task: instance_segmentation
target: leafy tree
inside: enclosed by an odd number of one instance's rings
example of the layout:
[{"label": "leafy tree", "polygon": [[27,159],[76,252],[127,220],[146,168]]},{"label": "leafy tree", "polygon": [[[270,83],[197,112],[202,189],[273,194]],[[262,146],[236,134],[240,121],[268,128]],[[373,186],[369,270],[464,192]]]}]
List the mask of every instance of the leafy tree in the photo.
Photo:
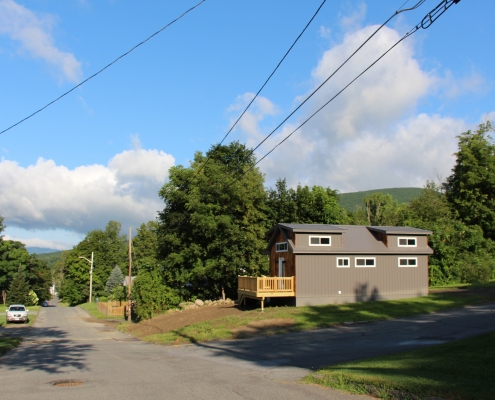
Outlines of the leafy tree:
[{"label": "leafy tree", "polygon": [[0,239],[0,291],[8,291],[11,284],[20,266],[24,269],[23,273],[28,284],[41,300],[50,299],[49,288],[52,282],[50,271],[47,265],[43,261],[38,259],[35,255],[30,255],[23,243],[16,241]]},{"label": "leafy tree", "polygon": [[93,274],[93,296],[105,296],[105,285],[115,265],[119,266],[124,272],[127,265],[127,236],[120,234],[121,224],[115,221],[110,221],[104,230],[94,230],[89,232],[83,240],[70,251],[65,259],[64,274],[64,299],[72,304],[77,304],[83,301],[85,297],[77,293],[79,289],[86,293],[90,292],[83,287],[89,288],[89,279],[90,266],[88,262],[78,257],[90,258],[92,252],[94,253]]},{"label": "leafy tree", "polygon": [[4,217],[0,215],[0,240],[3,236],[2,233],[5,229],[6,228],[4,224]]},{"label": "leafy tree", "polygon": [[318,186],[311,187],[298,185],[296,189],[287,188],[286,179],[280,179],[276,181],[275,189],[267,189],[267,228],[270,229],[278,222],[293,223],[337,224],[344,224],[348,222],[347,212],[339,205],[338,191]]},{"label": "leafy tree", "polygon": [[481,227],[486,238],[495,239],[495,146],[488,132],[493,131],[494,127],[490,121],[480,125],[476,131],[467,131],[458,136],[459,140],[456,164],[452,170],[453,174],[446,179],[445,189],[448,202],[461,220],[468,225],[477,225]]},{"label": "leafy tree", "polygon": [[144,262],[155,264],[158,263],[158,256],[159,252],[158,237],[159,223],[156,221],[151,221],[142,224],[137,230],[137,234],[133,239],[133,255],[132,253],[133,261],[133,275],[137,275],[140,265]]},{"label": "leafy tree", "polygon": [[14,276],[7,293],[7,300],[8,304],[29,304],[29,295],[30,289],[23,270],[22,267],[19,267],[18,272]]},{"label": "leafy tree", "polygon": [[66,279],[61,283],[58,291],[59,297],[72,306],[76,305],[81,304],[88,300],[89,292],[89,276],[88,278],[88,282],[84,283],[80,282],[70,279]]},{"label": "leafy tree", "polygon": [[[250,150],[236,141],[228,145],[212,147],[205,156],[197,152],[189,169],[180,165],[171,168],[169,172],[169,182],[163,186],[159,193],[165,204],[164,210],[159,213],[159,248],[163,262],[166,283],[180,290],[181,295],[186,298],[192,295],[213,296],[229,294],[235,294],[237,286],[237,274],[256,274],[267,269],[267,259],[264,253],[266,245],[264,236],[266,229],[264,177],[255,166],[255,158]],[[210,160],[205,164],[208,156]]]},{"label": "leafy tree", "polygon": [[367,225],[374,226],[394,226],[399,224],[404,210],[404,206],[401,206],[390,194],[374,193],[363,198],[363,203],[366,214]]},{"label": "leafy tree", "polygon": [[109,295],[113,292],[115,288],[123,286],[124,276],[119,266],[117,264],[112,271],[106,283],[105,289],[107,294],[109,294]]},{"label": "leafy tree", "polygon": [[139,319],[149,319],[164,312],[169,308],[177,306],[180,302],[180,298],[176,290],[171,288],[165,284],[163,275],[160,269],[154,265],[147,262],[143,261],[138,273],[132,285],[132,290],[131,297],[136,303],[136,314]]}]

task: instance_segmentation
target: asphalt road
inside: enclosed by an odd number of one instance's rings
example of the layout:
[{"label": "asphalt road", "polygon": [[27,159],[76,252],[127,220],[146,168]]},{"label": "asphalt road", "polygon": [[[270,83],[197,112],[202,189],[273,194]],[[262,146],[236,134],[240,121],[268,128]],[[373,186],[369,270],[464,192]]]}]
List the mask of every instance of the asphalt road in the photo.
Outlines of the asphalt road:
[{"label": "asphalt road", "polygon": [[[82,309],[62,307],[41,308],[34,328],[23,330],[26,338],[21,346],[0,359],[0,391],[2,398],[23,399],[94,399],[115,397],[145,399],[283,399],[362,399],[367,397],[347,395],[336,391],[298,383],[299,379],[318,367],[381,354],[388,354],[454,340],[495,330],[495,303],[416,317],[372,323],[366,323],[280,336],[172,347],[147,344],[103,325],[84,321],[88,316]],[[71,380],[83,382],[80,386],[53,386],[54,381]]]}]

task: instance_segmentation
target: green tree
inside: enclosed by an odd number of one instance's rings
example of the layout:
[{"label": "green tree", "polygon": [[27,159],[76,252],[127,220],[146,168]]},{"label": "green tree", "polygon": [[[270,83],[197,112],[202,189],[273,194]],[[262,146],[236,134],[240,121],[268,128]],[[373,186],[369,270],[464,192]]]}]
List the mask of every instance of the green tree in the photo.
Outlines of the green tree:
[{"label": "green tree", "polygon": [[157,264],[159,259],[158,254],[159,254],[158,237],[159,223],[156,221],[151,221],[141,224],[137,230],[137,235],[133,238],[132,245],[133,251],[132,255],[133,263],[133,269],[132,274],[136,276],[143,262],[153,264]]},{"label": "green tree", "polygon": [[[90,266],[88,262],[80,257],[91,258],[91,252],[94,252],[93,275],[93,296],[105,296],[105,285],[115,265],[118,265],[124,272],[127,267],[127,236],[120,234],[121,224],[115,221],[110,221],[104,230],[96,230],[90,231],[82,241],[67,255],[64,268],[64,282],[62,291],[64,300],[72,304],[77,304],[84,301],[89,294],[89,281],[89,274]],[[86,294],[85,296],[79,295],[78,290]]]},{"label": "green tree", "polygon": [[264,180],[263,176],[255,165],[255,158],[250,150],[237,142],[226,145],[213,147],[205,156],[197,152],[190,167],[176,166],[169,170],[169,182],[163,186],[159,193],[165,204],[165,208],[159,215],[159,246],[164,268],[163,273],[168,284],[179,289],[185,299],[192,295],[210,296],[225,295],[234,295],[237,287],[237,274],[256,274],[267,271],[267,259],[264,254],[266,225]]},{"label": "green tree", "polygon": [[50,271],[46,263],[36,257],[36,255],[30,255],[23,243],[16,241],[0,239],[0,292],[8,291],[12,281],[18,271],[20,264],[24,269],[24,274],[29,286],[34,290],[37,296],[41,301],[50,298],[49,291],[52,281]]},{"label": "green tree", "polygon": [[177,306],[180,302],[180,298],[177,291],[171,288],[165,284],[164,278],[161,272],[161,268],[154,265],[143,260],[141,267],[132,285],[132,289],[131,298],[137,303],[136,312],[138,319],[148,319],[163,313],[169,308]]},{"label": "green tree", "polygon": [[29,295],[30,289],[24,272],[21,266],[18,271],[14,276],[13,280],[11,281],[9,289],[7,293],[7,300],[8,304],[29,304]]},{"label": "green tree", "polygon": [[461,220],[468,225],[477,225],[481,227],[486,238],[495,239],[495,146],[488,132],[493,131],[494,127],[490,121],[484,124],[480,124],[477,130],[464,132],[459,137],[458,151],[456,154],[456,163],[452,171],[452,175],[447,178],[445,189],[448,202]]},{"label": "green tree", "polygon": [[4,217],[0,215],[0,240],[3,236],[2,233],[5,229],[6,227],[4,224]]},{"label": "green tree", "polygon": [[269,229],[279,222],[292,223],[336,224],[343,224],[348,223],[348,218],[347,213],[339,204],[338,191],[318,186],[304,186],[298,185],[295,189],[287,188],[286,179],[280,179],[276,181],[275,189],[268,189],[266,202],[267,206],[267,228]]},{"label": "green tree", "polygon": [[122,273],[121,269],[117,264],[112,271],[106,283],[105,289],[107,294],[109,295],[113,292],[115,288],[123,286],[124,276]]}]

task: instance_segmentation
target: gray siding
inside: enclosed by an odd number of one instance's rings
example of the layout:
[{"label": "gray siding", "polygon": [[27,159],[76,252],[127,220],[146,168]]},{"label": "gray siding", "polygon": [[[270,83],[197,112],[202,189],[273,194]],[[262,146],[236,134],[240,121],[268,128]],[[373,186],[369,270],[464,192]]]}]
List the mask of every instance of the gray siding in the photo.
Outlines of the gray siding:
[{"label": "gray siding", "polygon": [[418,267],[398,268],[398,255],[382,255],[378,256],[368,255],[376,258],[376,266],[369,268],[355,268],[354,256],[350,255],[350,268],[336,268],[336,258],[342,256],[330,255],[296,255],[296,305],[311,305],[376,300],[384,300],[423,296],[428,294],[428,257],[424,255],[414,255],[418,261]]},{"label": "gray siding", "polygon": [[[313,233],[295,233],[295,246],[302,247],[311,249],[324,248],[342,248],[342,234],[332,234],[320,233],[317,232]],[[309,236],[331,236],[331,246],[309,246]]]}]

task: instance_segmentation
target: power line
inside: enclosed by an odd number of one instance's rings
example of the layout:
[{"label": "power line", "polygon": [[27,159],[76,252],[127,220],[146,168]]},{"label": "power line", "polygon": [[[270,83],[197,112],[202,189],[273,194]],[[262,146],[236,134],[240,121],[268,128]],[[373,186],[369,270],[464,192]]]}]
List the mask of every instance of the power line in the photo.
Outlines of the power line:
[{"label": "power line", "polygon": [[417,8],[423,4],[426,0],[419,0],[413,7],[406,9],[402,9],[398,10],[391,16],[369,36],[348,58],[331,74],[308,96],[304,100],[301,104],[297,107],[268,134],[256,147],[252,149],[252,154],[257,149],[271,136],[293,115],[315,94],[351,59],[357,53],[362,49],[366,44],[370,40],[391,20],[400,13],[413,10]]},{"label": "power line", "polygon": [[229,135],[253,103],[283,62],[290,52],[295,45],[304,33],[312,22],[323,6],[327,0],[323,0],[323,1],[318,8],[306,25],[289,48],[277,65],[249,103],[234,123],[230,128],[221,141],[212,151],[208,156],[206,160],[196,173],[195,175],[199,174],[202,169],[204,168],[211,158],[211,154],[222,145],[225,140]]},{"label": "power line", "polygon": [[202,0],[195,5],[184,12],[179,16],[157,31],[148,37],[144,40],[133,47],[125,53],[120,56],[80,83],[58,97],[33,113],[14,124],[0,132],[1,135],[6,132],[27,120],[39,113],[48,107],[61,99],[70,93],[90,80],[98,75],[121,59],[148,41],[179,20],[206,1],[207,0]]},{"label": "power line", "polygon": [[[408,32],[393,45],[384,53],[371,64],[338,92],[305,120],[296,128],[282,140],[278,143],[249,169],[244,173],[247,173],[257,165],[277,148],[287,140],[317,114],[337,97],[360,77],[371,68],[387,54],[400,43],[407,38],[417,32],[420,28],[425,29],[429,28],[435,20],[447,10],[451,6],[460,2],[460,0],[443,0],[439,5],[424,17],[422,21]],[[256,148],[260,146],[259,144]]]},{"label": "power line", "polygon": [[[372,37],[397,15],[403,12],[414,10],[423,4],[427,0],[420,0],[413,6],[406,9],[400,9],[396,11],[361,44],[331,75],[324,81],[297,107],[274,129],[253,149],[250,152],[250,156],[257,149],[276,131],[319,90],[363,47]],[[359,75],[337,94],[334,98],[344,91],[351,84],[375,64],[405,38],[405,36]],[[280,143],[261,159],[257,161],[254,165],[234,179],[236,181],[250,171],[272,152],[282,143]],[[175,229],[179,228],[185,220],[182,217],[179,221]],[[194,176],[195,178],[201,169],[206,165],[206,161]],[[316,113],[302,124],[296,130],[309,121]],[[332,102],[333,98],[324,105],[326,106],[331,100]],[[318,113],[323,107],[317,111]],[[288,139],[288,137],[284,139],[284,141]],[[182,216],[186,216],[184,212]],[[293,131],[289,136],[292,135]]]}]

